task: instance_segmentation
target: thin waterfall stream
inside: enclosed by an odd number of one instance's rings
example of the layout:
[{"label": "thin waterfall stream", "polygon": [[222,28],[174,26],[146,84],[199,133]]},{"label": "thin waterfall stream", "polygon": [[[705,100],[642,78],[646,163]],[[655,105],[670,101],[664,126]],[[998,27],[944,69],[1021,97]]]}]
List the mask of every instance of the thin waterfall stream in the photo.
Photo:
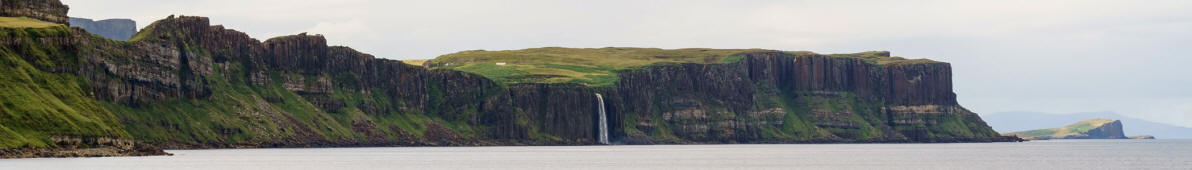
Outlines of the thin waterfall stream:
[{"label": "thin waterfall stream", "polygon": [[601,94],[595,94],[597,98],[599,103],[598,107],[599,117],[599,143],[607,145],[609,142],[608,130],[607,117],[605,109],[605,105]]}]

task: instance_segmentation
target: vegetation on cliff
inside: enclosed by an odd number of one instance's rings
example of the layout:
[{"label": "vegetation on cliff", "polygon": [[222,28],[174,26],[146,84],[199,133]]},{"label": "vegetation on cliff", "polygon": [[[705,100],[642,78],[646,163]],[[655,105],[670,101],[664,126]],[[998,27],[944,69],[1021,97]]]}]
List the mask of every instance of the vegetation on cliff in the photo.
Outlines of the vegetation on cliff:
[{"label": "vegetation on cliff", "polygon": [[[329,47],[321,35],[298,34],[259,41],[237,31],[210,25],[206,17],[172,16],[147,26],[129,41],[116,41],[62,26],[38,28],[3,28],[2,36],[14,38],[3,46],[2,108],[0,148],[56,148],[54,136],[88,136],[133,139],[170,148],[314,146],[471,145],[566,145],[595,144],[598,109],[607,108],[612,141],[631,144],[679,143],[908,142],[1008,141],[995,133],[973,113],[957,105],[951,89],[950,66],[945,63],[889,57],[885,52],[834,55],[750,49],[743,50],[618,48],[576,49],[558,47],[503,51],[470,51],[451,54],[426,62],[428,68],[371,56],[345,47]],[[597,104],[596,92],[605,95],[605,105]]]},{"label": "vegetation on cliff", "polygon": [[44,70],[68,70],[78,67],[73,64],[78,58],[68,49],[37,42],[42,39],[69,37],[71,29],[62,26],[42,28],[0,28],[0,37],[6,38],[6,44],[0,47],[0,99],[0,148],[43,147],[52,147],[57,146],[51,137],[56,136],[74,136],[131,138],[125,131],[114,114],[103,107],[88,95],[89,87],[81,78],[70,73],[50,72]]}]

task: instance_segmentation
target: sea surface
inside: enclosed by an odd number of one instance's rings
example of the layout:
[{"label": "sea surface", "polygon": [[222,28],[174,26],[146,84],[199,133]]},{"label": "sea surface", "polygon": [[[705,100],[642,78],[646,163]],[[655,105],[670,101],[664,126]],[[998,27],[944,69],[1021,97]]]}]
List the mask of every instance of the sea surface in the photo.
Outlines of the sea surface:
[{"label": "sea surface", "polygon": [[759,144],[737,145],[561,146],[477,147],[404,147],[336,148],[259,149],[169,150],[174,156],[85,158],[0,159],[0,169],[16,169],[25,170],[48,169],[80,170],[89,169],[135,170],[192,169],[231,170],[242,169],[281,169],[285,170],[362,169],[1192,169],[1192,140],[1057,140],[1008,143],[916,144]]}]

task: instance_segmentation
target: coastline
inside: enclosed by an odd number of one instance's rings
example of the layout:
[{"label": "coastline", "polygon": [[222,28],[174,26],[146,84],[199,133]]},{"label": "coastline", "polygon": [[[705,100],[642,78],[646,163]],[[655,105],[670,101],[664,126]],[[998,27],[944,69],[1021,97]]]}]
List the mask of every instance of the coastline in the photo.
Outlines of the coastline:
[{"label": "coastline", "polygon": [[[201,150],[224,149],[257,149],[280,148],[348,148],[371,147],[476,147],[499,146],[599,146],[597,145],[535,143],[511,141],[470,141],[466,143],[455,143],[447,145],[439,145],[435,143],[418,142],[410,143],[364,144],[330,144],[326,143],[316,144],[287,145],[283,144],[263,145],[240,144],[165,144],[136,143],[132,145],[118,146],[106,146],[83,148],[74,147],[52,148],[32,148],[0,149],[0,159],[47,158],[114,157],[159,156],[172,156],[172,153],[165,152],[165,150]],[[635,143],[613,142],[617,145],[635,146],[656,145],[725,145],[748,144],[921,144],[944,143],[988,143],[1021,142],[1028,141],[1019,138],[1007,137],[999,138],[958,140],[947,140],[924,142],[900,141],[847,141],[825,140],[801,141],[767,141],[745,142],[677,142],[655,143]]]}]

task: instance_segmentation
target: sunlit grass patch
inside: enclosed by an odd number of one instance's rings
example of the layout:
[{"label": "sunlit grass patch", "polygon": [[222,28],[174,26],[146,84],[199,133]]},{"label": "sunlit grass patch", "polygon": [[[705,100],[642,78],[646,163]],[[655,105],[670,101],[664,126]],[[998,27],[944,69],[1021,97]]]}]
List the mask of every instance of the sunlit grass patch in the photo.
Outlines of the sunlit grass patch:
[{"label": "sunlit grass patch", "polygon": [[62,24],[47,22],[31,18],[23,17],[0,17],[0,27],[21,28],[44,28],[58,26],[62,26]]}]

